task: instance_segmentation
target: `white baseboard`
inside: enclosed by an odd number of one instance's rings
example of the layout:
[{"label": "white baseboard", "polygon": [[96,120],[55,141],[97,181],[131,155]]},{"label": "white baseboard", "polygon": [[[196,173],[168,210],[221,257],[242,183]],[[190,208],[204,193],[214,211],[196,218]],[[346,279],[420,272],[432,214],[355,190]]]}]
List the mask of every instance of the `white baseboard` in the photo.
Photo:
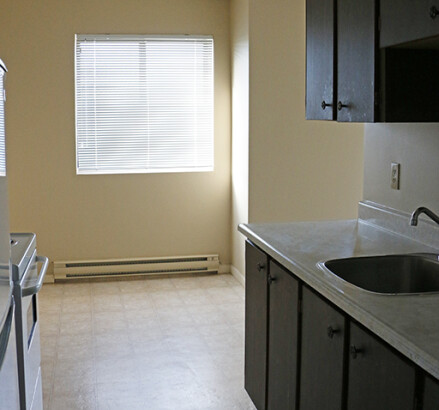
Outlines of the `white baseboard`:
[{"label": "white baseboard", "polygon": [[239,281],[241,285],[245,287],[245,275],[242,274],[238,269],[233,266],[230,267],[231,273],[238,281]]}]

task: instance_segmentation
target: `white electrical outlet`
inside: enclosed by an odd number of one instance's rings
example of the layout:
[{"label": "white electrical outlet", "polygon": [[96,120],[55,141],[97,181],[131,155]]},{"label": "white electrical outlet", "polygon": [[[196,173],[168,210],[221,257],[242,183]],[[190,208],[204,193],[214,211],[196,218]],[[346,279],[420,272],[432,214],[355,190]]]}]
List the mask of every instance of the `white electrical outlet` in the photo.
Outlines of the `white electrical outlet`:
[{"label": "white electrical outlet", "polygon": [[391,166],[391,188],[397,190],[401,189],[400,188],[400,164],[398,163],[392,163]]}]

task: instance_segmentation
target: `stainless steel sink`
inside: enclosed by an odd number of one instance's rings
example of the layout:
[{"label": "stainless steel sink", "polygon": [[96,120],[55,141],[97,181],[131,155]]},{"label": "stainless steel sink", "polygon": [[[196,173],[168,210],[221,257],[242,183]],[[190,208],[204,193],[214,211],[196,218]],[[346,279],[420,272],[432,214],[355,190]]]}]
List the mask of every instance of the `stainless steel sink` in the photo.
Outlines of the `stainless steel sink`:
[{"label": "stainless steel sink", "polygon": [[410,295],[415,294],[439,292],[439,262],[437,254],[407,254],[403,255],[395,255],[360,257],[356,257],[330,260],[326,262],[319,264],[321,268],[335,275],[358,288],[372,292],[382,294],[387,294]]}]

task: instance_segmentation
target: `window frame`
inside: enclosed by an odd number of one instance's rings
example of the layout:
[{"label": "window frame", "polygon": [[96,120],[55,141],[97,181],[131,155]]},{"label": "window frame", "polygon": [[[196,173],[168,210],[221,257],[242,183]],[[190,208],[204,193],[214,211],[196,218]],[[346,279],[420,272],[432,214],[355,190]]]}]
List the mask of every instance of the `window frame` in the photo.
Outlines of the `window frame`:
[{"label": "window frame", "polygon": [[[215,143],[214,111],[215,99],[215,92],[214,88],[215,78],[214,55],[214,39],[212,35],[136,35],[114,34],[76,34],[74,50],[75,58],[74,76],[75,96],[75,151],[76,173],[78,175],[122,174],[147,174],[164,173],[209,172],[214,171]],[[211,42],[210,81],[210,103],[209,107],[210,113],[210,140],[208,141],[210,145],[210,164],[206,166],[165,167],[161,168],[133,168],[107,169],[97,167],[93,169],[80,167],[78,147],[78,65],[77,57],[79,41],[95,41],[140,41],[152,41],[163,40],[190,41],[199,40],[204,41],[208,40]]]}]

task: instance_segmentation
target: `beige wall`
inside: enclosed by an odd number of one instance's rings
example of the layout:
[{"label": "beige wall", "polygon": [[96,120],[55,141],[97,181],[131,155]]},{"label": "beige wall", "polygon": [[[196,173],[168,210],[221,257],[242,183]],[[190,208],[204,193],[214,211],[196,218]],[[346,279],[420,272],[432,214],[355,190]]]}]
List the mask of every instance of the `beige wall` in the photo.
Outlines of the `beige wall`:
[{"label": "beige wall", "polygon": [[248,222],[248,178],[249,122],[249,53],[248,24],[249,0],[231,0],[231,37],[232,59],[232,142],[232,269],[236,269],[235,273],[243,275],[245,271],[244,243],[246,238],[237,231],[237,224]]},{"label": "beige wall", "polygon": [[250,222],[356,218],[357,206],[362,194],[363,152],[363,125],[305,121],[305,0],[278,0],[271,2],[264,0],[251,0],[250,5],[249,30],[250,54],[250,123],[249,218]]},{"label": "beige wall", "polygon": [[[427,206],[435,212],[439,212],[439,187],[438,183],[439,167],[439,124],[413,124],[368,124],[365,128],[365,159],[364,182],[364,198],[387,206],[407,212],[411,212],[418,206]],[[393,161],[401,164],[401,171],[400,190],[393,190],[390,186],[390,168]]]},{"label": "beige wall", "polygon": [[[21,0],[4,2],[0,15],[0,55],[8,67],[7,136],[11,218],[11,229],[17,231],[33,231],[37,233],[39,250],[52,260],[219,253],[222,263],[230,264],[230,81],[229,2],[224,0],[78,0],[74,1],[56,0]],[[209,173],[76,176],[75,171],[74,89],[74,33],[165,33],[213,34],[215,41],[215,172]]]}]

